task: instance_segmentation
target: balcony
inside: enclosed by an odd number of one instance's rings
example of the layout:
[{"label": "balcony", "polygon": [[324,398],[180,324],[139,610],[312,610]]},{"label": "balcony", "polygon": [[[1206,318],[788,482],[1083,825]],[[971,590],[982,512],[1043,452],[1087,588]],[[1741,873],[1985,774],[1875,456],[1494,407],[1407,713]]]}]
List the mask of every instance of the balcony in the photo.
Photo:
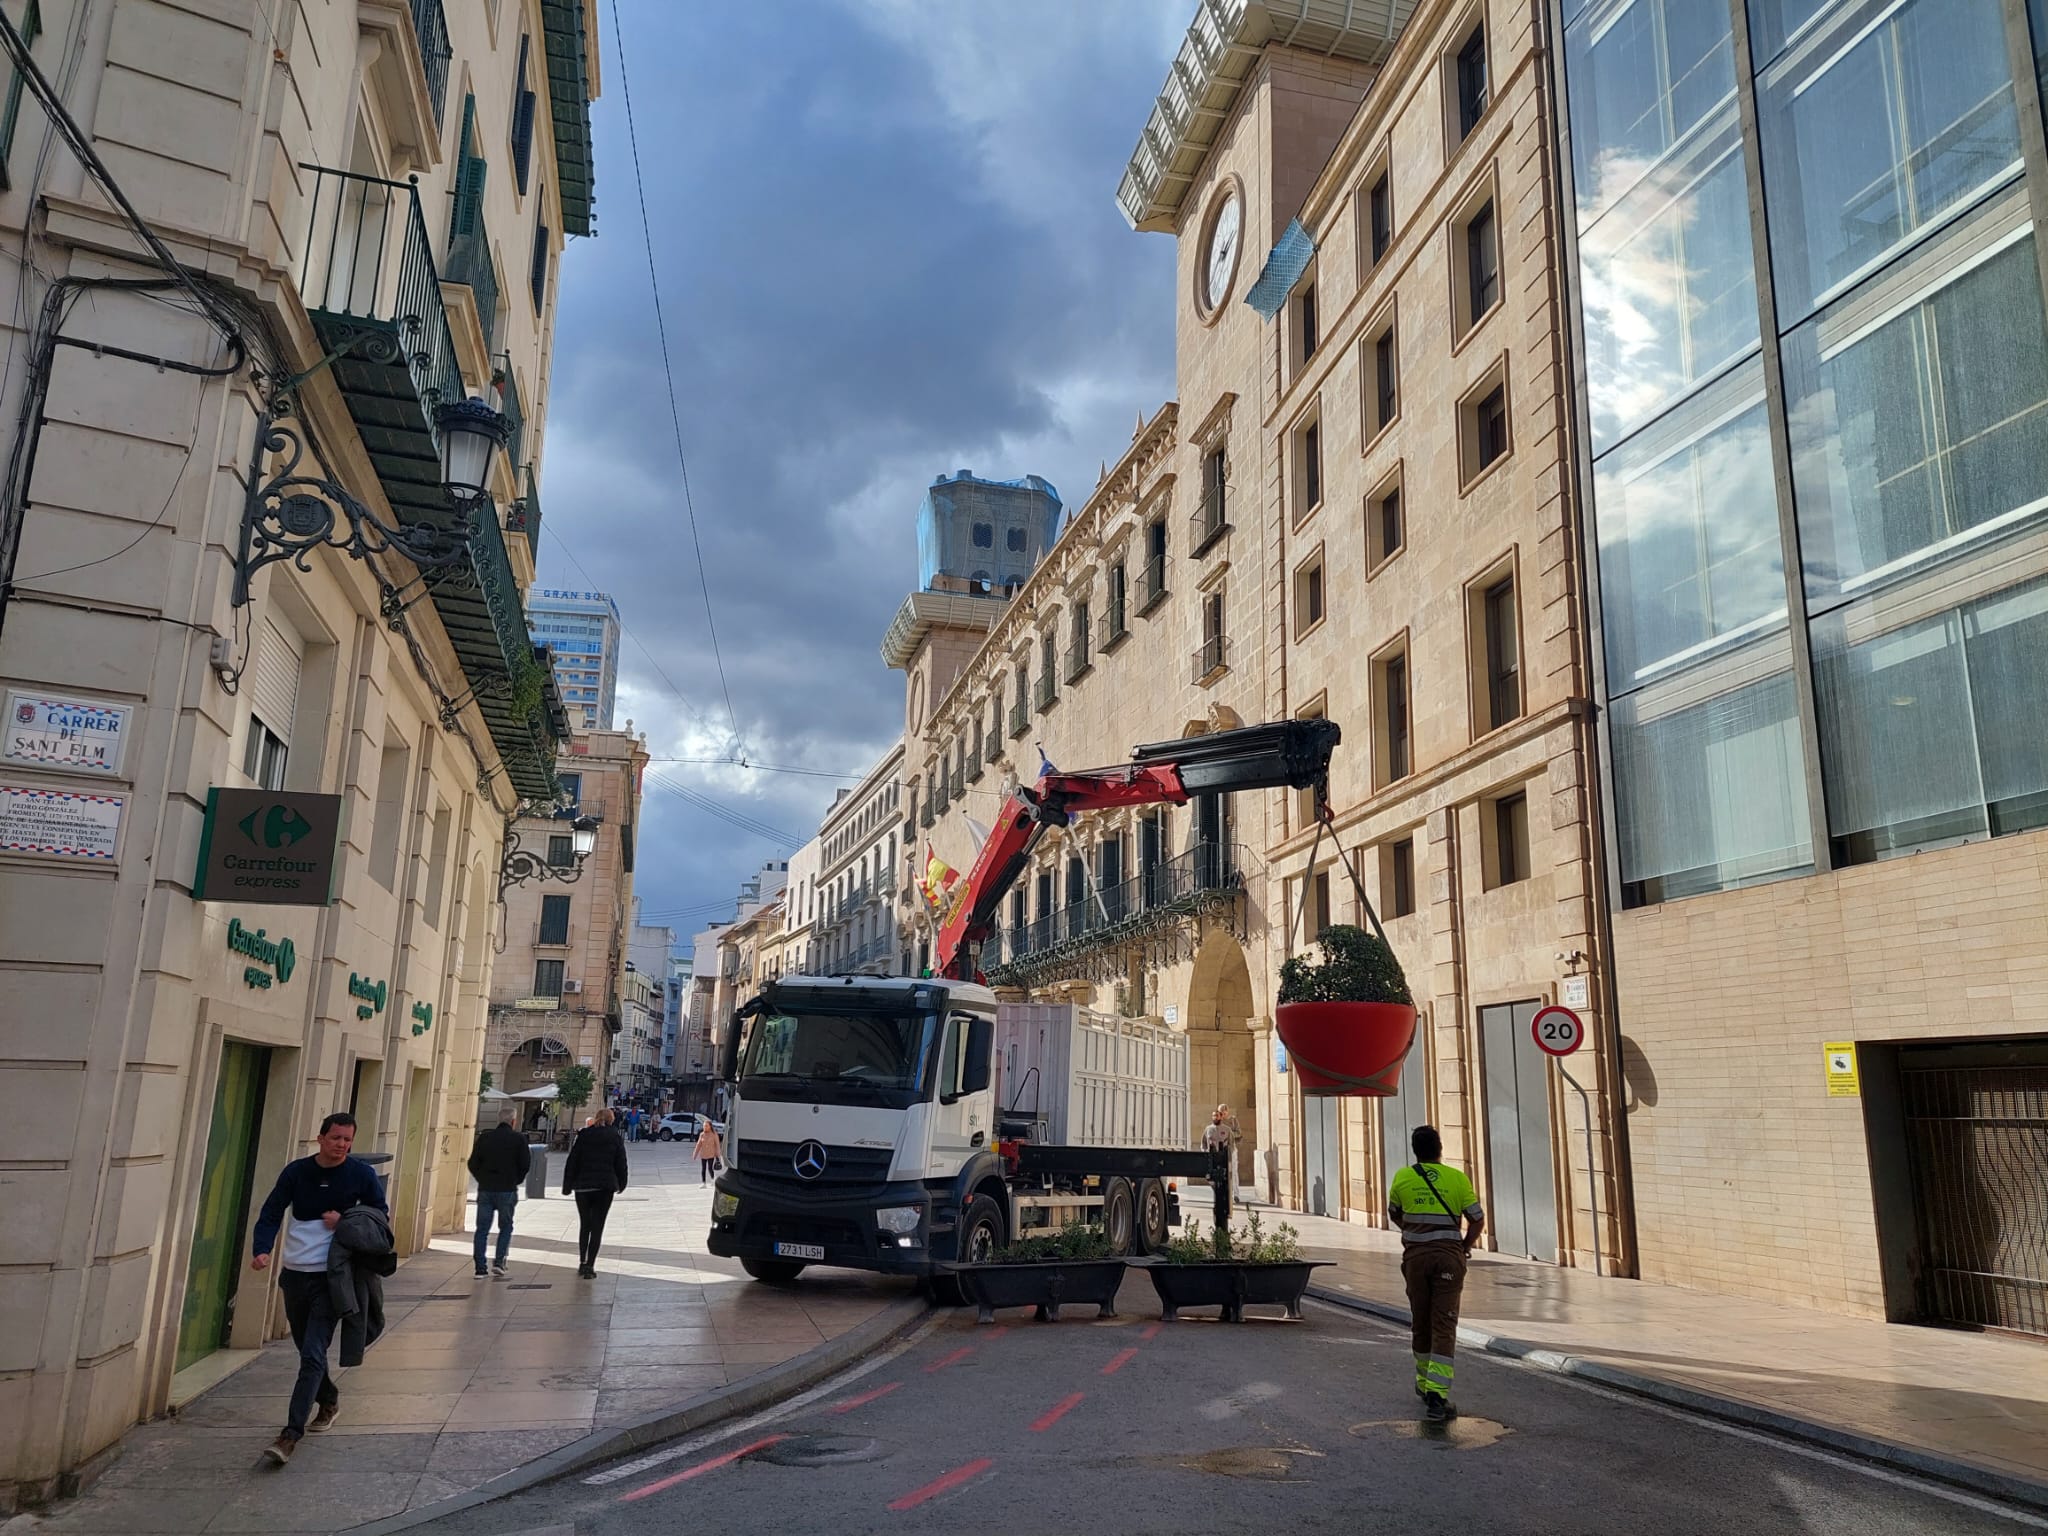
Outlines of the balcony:
[{"label": "balcony", "polygon": [[950,785],[950,798],[964,801],[967,781],[966,765],[963,755],[962,759],[956,761],[952,770]]},{"label": "balcony", "polygon": [[1085,634],[1065,651],[1065,662],[1062,679],[1068,684],[1075,684],[1092,669],[1092,654]]},{"label": "balcony", "polygon": [[[311,175],[311,216],[297,283],[320,344],[336,355],[330,369],[394,516],[401,525],[446,524],[457,515],[442,478],[436,413],[466,394],[416,186],[321,167],[302,166]],[[552,798],[555,744],[568,734],[567,719],[543,651],[532,645],[504,533],[496,516],[483,516],[467,564],[433,583],[430,594],[513,786],[522,798]]]},{"label": "balcony", "polygon": [[504,526],[507,533],[523,537],[530,565],[537,564],[541,522],[541,509],[538,497],[538,480],[530,463],[523,469],[521,497],[507,509]]},{"label": "balcony", "polygon": [[1050,671],[1046,671],[1037,679],[1035,693],[1035,706],[1041,713],[1057,702],[1058,694],[1056,681]]},{"label": "balcony", "polygon": [[1085,897],[1028,924],[1005,927],[983,953],[983,967],[996,985],[1028,982],[1064,961],[1081,958],[1106,946],[1136,940],[1168,927],[1178,920],[1233,902],[1242,887],[1241,862],[1235,845],[1202,842],[1182,854],[1112,885],[1101,886]]},{"label": "balcony", "polygon": [[459,190],[455,223],[450,232],[444,281],[452,285],[466,286],[471,292],[478,328],[486,354],[493,348],[500,301],[500,285],[480,204],[481,186],[477,186],[478,204],[465,210]]},{"label": "balcony", "polygon": [[1102,624],[1097,650],[1107,655],[1128,638],[1130,631],[1124,607],[1121,603],[1114,603],[1105,615]]},{"label": "balcony", "polygon": [[1137,615],[1143,617],[1155,610],[1167,597],[1166,576],[1167,558],[1164,554],[1153,557],[1141,570],[1138,583],[1138,598]]},{"label": "balcony", "polygon": [[1190,557],[1199,557],[1232,529],[1226,517],[1226,486],[1212,483],[1203,493],[1200,505],[1190,519]]},{"label": "balcony", "polygon": [[1012,703],[1009,718],[1009,734],[1014,739],[1022,736],[1028,731],[1030,723],[1029,707],[1025,699],[1019,698]]},{"label": "balcony", "polygon": [[967,762],[967,779],[969,783],[979,782],[989,761],[993,759],[994,754],[984,746],[978,746],[969,756]]},{"label": "balcony", "polygon": [[1206,639],[1193,653],[1193,682],[1198,685],[1206,684],[1227,671],[1227,655],[1226,638],[1220,634]]}]

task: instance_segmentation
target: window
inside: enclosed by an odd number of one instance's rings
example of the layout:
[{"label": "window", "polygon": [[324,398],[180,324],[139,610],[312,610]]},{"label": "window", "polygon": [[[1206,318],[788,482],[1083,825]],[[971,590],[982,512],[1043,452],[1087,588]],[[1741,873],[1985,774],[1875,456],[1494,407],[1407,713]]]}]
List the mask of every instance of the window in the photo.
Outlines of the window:
[{"label": "window", "polygon": [[1315,285],[1311,283],[1301,290],[1296,299],[1299,352],[1300,361],[1305,364],[1314,354],[1319,344],[1319,334]]},{"label": "window", "polygon": [[1383,168],[1369,189],[1367,200],[1368,245],[1371,262],[1375,265],[1384,258],[1393,238],[1393,213],[1391,200],[1390,171]]},{"label": "window", "polygon": [[1479,399],[1475,408],[1475,452],[1478,469],[1484,470],[1506,453],[1508,448],[1508,426],[1504,385],[1497,384]]},{"label": "window", "polygon": [[438,929],[446,882],[447,857],[452,829],[452,810],[446,803],[437,803],[432,824],[427,883],[424,898],[424,918],[429,926]]},{"label": "window", "polygon": [[1324,616],[1324,590],[1325,568],[1322,548],[1318,546],[1314,554],[1296,570],[1294,577],[1294,633],[1298,640],[1320,624]]},{"label": "window", "polygon": [[1205,454],[1202,463],[1201,501],[1193,520],[1194,535],[1190,553],[1199,556],[1227,529],[1227,463],[1224,448],[1220,446]]},{"label": "window", "polygon": [[994,530],[992,524],[976,523],[972,527],[972,543],[975,548],[992,548],[994,543]]},{"label": "window", "polygon": [[1408,668],[1405,648],[1397,647],[1386,652],[1374,662],[1372,680],[1375,708],[1375,788],[1383,788],[1409,775],[1412,770],[1411,755]]},{"label": "window", "polygon": [[548,285],[551,254],[550,246],[551,232],[546,224],[537,221],[531,255],[530,274],[530,289],[535,315],[539,316],[544,311]]},{"label": "window", "polygon": [[1474,28],[1457,52],[1454,62],[1454,76],[1456,96],[1456,142],[1462,142],[1472,132],[1485,112],[1489,99],[1489,89],[1484,28],[1483,23]]},{"label": "window", "polygon": [[1308,885],[1303,927],[1305,938],[1319,939],[1331,925],[1330,876],[1328,869],[1317,871]]},{"label": "window", "polygon": [[1128,633],[1127,618],[1127,578],[1125,563],[1121,559],[1109,568],[1106,579],[1107,597],[1104,650]]},{"label": "window", "polygon": [[1297,522],[1307,517],[1319,506],[1322,498],[1322,473],[1319,420],[1312,418],[1297,430],[1294,436],[1296,507],[1295,518]]},{"label": "window", "polygon": [[1499,263],[1495,214],[1493,202],[1488,198],[1464,225],[1463,242],[1466,310],[1463,329],[1470,330],[1492,309],[1499,299]]},{"label": "window", "polygon": [[510,136],[515,179],[521,196],[527,192],[529,184],[537,93],[531,88],[530,75],[531,36],[522,35],[514,79],[514,94],[510,119]]},{"label": "window", "polygon": [[1517,791],[1481,805],[1488,823],[1483,832],[1486,839],[1487,888],[1492,889],[1520,882],[1531,874],[1528,834],[1527,796],[1523,791]]},{"label": "window", "polygon": [[1480,714],[1483,731],[1498,729],[1519,717],[1521,710],[1519,678],[1519,642],[1514,582],[1510,575],[1487,585],[1477,600],[1484,670]]},{"label": "window", "polygon": [[1385,563],[1402,549],[1405,540],[1401,482],[1396,478],[1366,500],[1366,539],[1369,573]]},{"label": "window", "polygon": [[1055,702],[1058,696],[1056,674],[1058,649],[1056,637],[1050,630],[1040,636],[1040,673],[1037,703],[1041,711]]},{"label": "window", "polygon": [[285,788],[285,772],[288,755],[288,744],[252,713],[244,752],[243,771],[260,789],[279,790]]},{"label": "window", "polygon": [[552,868],[570,868],[574,866],[573,838],[568,834],[548,836],[546,862]]},{"label": "window", "polygon": [[1411,836],[1383,846],[1381,865],[1381,898],[1388,920],[1412,915],[1416,910],[1414,859],[1414,842]]},{"label": "window", "polygon": [[1568,28],[1565,52],[1569,80],[1575,188],[1582,227],[1622,196],[1713,113],[1732,107],[1735,75],[1730,16],[1726,6],[1697,4],[1694,0],[1626,0],[1588,9]]},{"label": "window", "polygon": [[1219,588],[1205,594],[1203,602],[1203,640],[1196,656],[1194,674],[1196,683],[1205,682],[1223,669],[1226,663],[1226,644],[1224,628],[1224,592]]},{"label": "window", "polygon": [[554,959],[542,959],[535,962],[533,996],[542,998],[559,999],[563,994],[563,987],[565,962]]},{"label": "window", "polygon": [[[8,189],[13,185],[7,166],[16,132],[26,80],[19,70],[11,70],[4,100],[4,106],[0,106],[0,189]],[[43,29],[38,0],[28,0],[18,29],[23,45],[31,49]]]},{"label": "window", "polygon": [[1012,553],[1024,553],[1027,548],[1026,530],[1014,527],[1006,530],[1006,546],[1008,551]]},{"label": "window", "polygon": [[382,749],[377,793],[370,837],[370,874],[386,891],[394,889],[399,850],[407,814],[409,780],[410,748],[403,740],[393,736]]},{"label": "window", "polygon": [[2001,6],[1986,0],[1905,0],[1904,4],[1861,2],[1833,7],[1826,23],[1808,29],[1760,79],[1757,103],[1780,324],[1789,326],[1939,220],[2021,174],[2020,136]]},{"label": "window", "polygon": [[1167,529],[1163,518],[1156,518],[1145,526],[1145,542],[1146,562],[1140,573],[1137,613],[1142,616],[1157,607],[1166,597]]},{"label": "window", "polygon": [[567,895],[551,895],[542,896],[537,942],[544,945],[567,945],[569,941],[569,925],[571,898]]},{"label": "window", "polygon": [[565,804],[574,806],[580,804],[581,794],[581,773],[557,773],[557,782],[560,795]]},{"label": "window", "polygon": [[1365,395],[1364,439],[1369,443],[1397,418],[1399,408],[1398,352],[1394,314],[1389,311],[1381,327],[1368,339],[1365,355],[1370,368],[1371,388],[1361,392]]}]

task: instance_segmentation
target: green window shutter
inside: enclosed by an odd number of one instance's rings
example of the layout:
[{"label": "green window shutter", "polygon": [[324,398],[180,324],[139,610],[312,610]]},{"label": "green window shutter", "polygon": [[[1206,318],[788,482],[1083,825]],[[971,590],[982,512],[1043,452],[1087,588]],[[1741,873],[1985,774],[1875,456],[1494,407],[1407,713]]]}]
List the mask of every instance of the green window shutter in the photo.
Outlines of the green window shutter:
[{"label": "green window shutter", "polygon": [[482,201],[488,162],[479,156],[464,156],[457,164],[455,181],[454,208],[451,232],[456,237],[476,235],[481,229]]}]

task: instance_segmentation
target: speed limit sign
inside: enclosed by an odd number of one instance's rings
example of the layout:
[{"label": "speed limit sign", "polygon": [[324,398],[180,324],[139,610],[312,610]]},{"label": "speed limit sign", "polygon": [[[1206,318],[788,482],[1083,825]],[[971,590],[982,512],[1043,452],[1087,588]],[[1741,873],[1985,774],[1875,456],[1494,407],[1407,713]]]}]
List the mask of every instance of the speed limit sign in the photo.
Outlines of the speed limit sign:
[{"label": "speed limit sign", "polygon": [[1585,1028],[1579,1016],[1569,1008],[1554,1005],[1542,1008],[1534,1016],[1531,1023],[1531,1031],[1535,1044],[1549,1055],[1561,1057],[1575,1053],[1585,1043]]}]

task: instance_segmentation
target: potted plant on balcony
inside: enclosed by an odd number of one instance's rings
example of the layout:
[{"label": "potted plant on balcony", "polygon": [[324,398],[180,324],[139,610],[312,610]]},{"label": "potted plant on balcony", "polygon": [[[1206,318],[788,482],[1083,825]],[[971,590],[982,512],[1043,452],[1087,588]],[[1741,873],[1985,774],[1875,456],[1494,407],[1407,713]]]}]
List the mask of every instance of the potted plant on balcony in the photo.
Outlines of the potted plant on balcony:
[{"label": "potted plant on balcony", "polygon": [[1417,1013],[1403,971],[1384,937],[1349,924],[1325,928],[1316,941],[1323,955],[1319,963],[1299,954],[1283,962],[1274,1021],[1306,1095],[1385,1097],[1397,1092],[1399,1068],[1412,1043]]},{"label": "potted plant on balcony", "polygon": [[1185,1307],[1219,1305],[1222,1322],[1243,1322],[1246,1304],[1272,1304],[1284,1307],[1286,1319],[1301,1319],[1301,1302],[1314,1270],[1328,1262],[1302,1259],[1297,1229],[1284,1222],[1269,1236],[1257,1211],[1236,1231],[1220,1228],[1205,1236],[1198,1221],[1190,1220],[1164,1251],[1161,1261],[1145,1266],[1161,1303],[1163,1320],[1174,1321]]},{"label": "potted plant on balcony", "polygon": [[1038,1321],[1057,1321],[1062,1305],[1097,1305],[1099,1318],[1114,1317],[1114,1302],[1126,1269],[1125,1260],[1113,1253],[1107,1236],[1100,1227],[1073,1220],[1057,1233],[1018,1238],[985,1262],[956,1264],[951,1271],[965,1300],[978,1309],[977,1322],[993,1322],[996,1308],[1033,1306]]}]

